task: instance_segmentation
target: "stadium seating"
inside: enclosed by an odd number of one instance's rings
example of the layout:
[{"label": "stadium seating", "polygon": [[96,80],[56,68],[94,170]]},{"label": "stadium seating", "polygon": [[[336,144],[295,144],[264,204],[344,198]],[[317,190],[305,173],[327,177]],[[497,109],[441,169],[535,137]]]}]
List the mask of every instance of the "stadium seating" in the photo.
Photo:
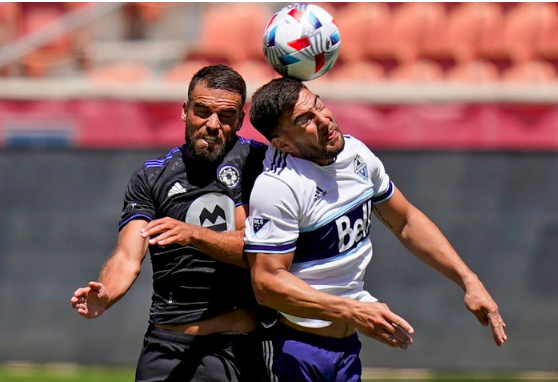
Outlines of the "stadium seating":
[{"label": "stadium seating", "polygon": [[330,75],[325,77],[329,77],[332,81],[355,82],[372,82],[381,80],[385,80],[386,75],[384,69],[380,64],[373,62],[355,61],[357,62],[346,62],[343,64],[333,68]]},{"label": "stadium seating", "polygon": [[[86,54],[86,48],[88,41],[87,30],[81,29],[66,34],[35,50],[25,56],[22,60],[23,71],[27,76],[36,77],[41,77],[47,75],[48,70],[54,66],[72,61],[76,63],[79,68],[84,69],[88,66]],[[18,36],[22,36],[37,31],[52,23],[56,22],[67,12],[83,5],[79,3],[69,3],[18,3],[19,8],[17,24],[18,24]]]},{"label": "stadium seating", "polygon": [[232,63],[254,58],[263,59],[261,39],[264,28],[270,17],[268,8],[261,4],[253,3],[229,3],[222,5],[209,7],[202,17],[199,42],[188,52],[186,59],[205,59],[210,61]]},{"label": "stadium seating", "polygon": [[[485,2],[434,3],[430,2],[400,3],[374,2],[328,3],[319,4],[333,15],[340,29],[342,42],[338,62],[329,74],[318,81],[424,81],[445,79],[449,81],[486,82],[509,80],[535,81],[539,79],[552,80],[558,67],[558,3],[507,3]],[[185,42],[174,56],[168,55],[158,60],[149,58],[131,65],[124,53],[117,57],[103,54],[102,67],[91,70],[89,78],[115,81],[134,82],[152,78],[168,82],[185,82],[200,66],[212,63],[226,63],[236,68],[250,82],[260,82],[278,76],[265,61],[262,51],[262,33],[272,14],[284,5],[273,3],[203,3],[189,4],[137,3],[124,4],[119,13],[119,40],[133,51],[135,43],[143,40],[156,45],[162,31],[180,30],[181,35],[163,37],[165,43]],[[55,76],[66,73],[70,66],[76,72],[92,67],[89,54],[93,29],[88,26],[71,32],[26,55],[20,62],[20,66],[0,68],[0,75]],[[65,13],[83,3],[1,3],[0,8],[0,46],[59,20]],[[188,21],[187,27],[182,27],[185,14]],[[173,8],[180,7],[180,18]],[[125,66],[131,72],[122,73]]]},{"label": "stadium seating", "polygon": [[92,70],[88,75],[89,80],[100,85],[105,85],[111,83],[115,84],[120,83],[128,83],[128,84],[145,82],[150,77],[151,73],[149,69],[139,63],[131,62],[121,62],[101,68]]},{"label": "stadium seating", "polygon": [[452,82],[479,83],[488,83],[498,81],[500,76],[499,75],[498,68],[493,64],[487,61],[481,60],[472,60],[461,62],[449,69],[446,75],[446,80]]},{"label": "stadium seating", "polygon": [[419,83],[441,81],[444,79],[444,75],[442,67],[438,64],[434,62],[425,60],[417,60],[419,61],[408,62],[398,66],[389,74],[389,79],[399,82],[406,82]]},{"label": "stadium seating", "polygon": [[170,83],[189,83],[189,82],[196,71],[209,64],[209,61],[199,60],[189,60],[179,63],[163,74],[162,78],[165,82]]},{"label": "stadium seating", "polygon": [[542,61],[530,61],[528,62],[523,62],[512,65],[511,67],[504,72],[502,77],[504,81],[511,82],[538,83],[543,83],[556,80],[557,76],[556,69],[550,63]]}]

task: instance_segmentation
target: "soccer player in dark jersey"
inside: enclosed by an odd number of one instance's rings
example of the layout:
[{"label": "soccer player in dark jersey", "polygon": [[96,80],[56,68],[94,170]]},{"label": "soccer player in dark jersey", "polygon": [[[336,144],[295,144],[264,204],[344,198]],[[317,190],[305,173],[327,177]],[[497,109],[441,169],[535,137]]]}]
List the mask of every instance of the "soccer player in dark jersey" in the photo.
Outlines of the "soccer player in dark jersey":
[{"label": "soccer player in dark jersey", "polygon": [[121,298],[136,280],[148,247],[153,269],[153,291],[149,325],[136,372],[136,381],[259,381],[265,373],[261,343],[256,335],[255,301],[251,287],[247,263],[243,255],[243,232],[248,210],[249,195],[255,179],[261,171],[266,145],[238,137],[236,133],[242,125],[246,95],[246,84],[242,77],[228,66],[216,65],[203,68],[194,75],[189,85],[187,102],[183,104],[182,119],[186,124],[185,145],[172,149],[166,156],[146,162],[131,178],[125,194],[117,247],[102,269],[98,282],[90,282],[87,287],[77,289],[70,301],[78,313],[85,318],[96,318]]}]

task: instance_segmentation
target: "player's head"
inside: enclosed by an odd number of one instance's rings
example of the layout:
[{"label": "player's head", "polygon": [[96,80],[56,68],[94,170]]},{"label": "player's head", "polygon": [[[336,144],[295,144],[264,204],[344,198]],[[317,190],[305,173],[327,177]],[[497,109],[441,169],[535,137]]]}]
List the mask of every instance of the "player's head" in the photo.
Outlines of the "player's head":
[{"label": "player's head", "polygon": [[271,81],[257,90],[252,97],[250,112],[250,120],[253,126],[269,140],[274,147],[293,156],[313,161],[321,165],[330,163],[344,148],[344,138],[330,111],[325,106],[319,96],[310,91],[301,81],[290,78],[280,78]]},{"label": "player's head", "polygon": [[183,104],[182,117],[186,124],[186,132],[185,137],[187,149],[190,155],[202,160],[213,161],[221,159],[227,153],[227,148],[236,136],[236,132],[241,128],[244,115],[243,109],[246,98],[246,84],[243,78],[231,68],[225,65],[213,65],[202,68],[194,75],[188,88],[188,100]]}]

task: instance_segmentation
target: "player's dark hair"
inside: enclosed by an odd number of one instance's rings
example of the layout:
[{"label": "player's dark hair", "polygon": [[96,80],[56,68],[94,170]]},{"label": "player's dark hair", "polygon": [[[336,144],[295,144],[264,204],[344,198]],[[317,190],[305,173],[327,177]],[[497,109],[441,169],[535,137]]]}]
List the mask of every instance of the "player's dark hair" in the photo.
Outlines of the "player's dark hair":
[{"label": "player's dark hair", "polygon": [[301,81],[291,78],[284,77],[275,79],[256,90],[252,97],[249,114],[251,123],[260,133],[270,141],[276,135],[275,130],[278,126],[279,120],[283,115],[291,114],[299,98],[300,91],[307,88]]},{"label": "player's dark hair", "polygon": [[241,95],[242,101],[242,106],[245,103],[247,90],[246,89],[246,83],[240,74],[230,67],[228,65],[213,65],[204,67],[196,72],[191,79],[188,90],[188,100],[191,101],[191,95],[198,83],[202,81],[206,87],[213,89],[218,89]]}]

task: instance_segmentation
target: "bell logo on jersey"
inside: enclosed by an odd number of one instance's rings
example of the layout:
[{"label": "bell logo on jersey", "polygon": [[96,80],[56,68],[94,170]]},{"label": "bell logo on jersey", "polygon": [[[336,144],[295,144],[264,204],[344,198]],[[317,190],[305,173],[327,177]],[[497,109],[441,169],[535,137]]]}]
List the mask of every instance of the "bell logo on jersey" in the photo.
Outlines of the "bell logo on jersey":
[{"label": "bell logo on jersey", "polygon": [[358,154],[355,156],[354,165],[354,172],[360,176],[365,180],[369,179],[368,178],[368,171],[366,163]]},{"label": "bell logo on jersey", "polygon": [[[362,215],[350,214],[351,216],[345,215],[335,220],[338,232],[339,240],[338,248],[340,253],[344,252],[352,248],[362,240],[368,237],[371,224],[372,202],[373,201],[369,200],[362,205]],[[353,217],[359,217],[352,222],[351,219]]]}]

